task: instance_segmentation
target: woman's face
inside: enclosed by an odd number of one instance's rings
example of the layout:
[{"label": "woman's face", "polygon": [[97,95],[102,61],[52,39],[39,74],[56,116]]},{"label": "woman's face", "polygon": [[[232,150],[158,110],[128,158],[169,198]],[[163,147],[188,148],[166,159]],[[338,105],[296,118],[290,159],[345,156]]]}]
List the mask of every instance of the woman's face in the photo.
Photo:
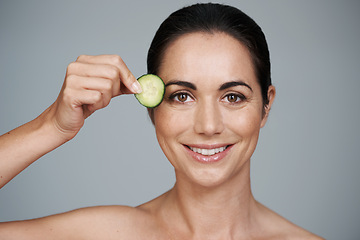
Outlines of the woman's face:
[{"label": "woman's face", "polygon": [[[265,124],[267,113],[263,117],[263,105],[260,86],[257,81],[249,53],[247,49],[233,37],[223,33],[210,34],[206,33],[192,33],[180,37],[167,48],[158,75],[165,81],[166,91],[163,102],[154,111],[155,128],[159,143],[163,151],[175,169],[178,178],[181,176],[205,186],[214,186],[238,174],[244,165],[249,160],[255,149],[258,140],[259,130]],[[275,91],[272,86],[269,91],[271,104]]]}]

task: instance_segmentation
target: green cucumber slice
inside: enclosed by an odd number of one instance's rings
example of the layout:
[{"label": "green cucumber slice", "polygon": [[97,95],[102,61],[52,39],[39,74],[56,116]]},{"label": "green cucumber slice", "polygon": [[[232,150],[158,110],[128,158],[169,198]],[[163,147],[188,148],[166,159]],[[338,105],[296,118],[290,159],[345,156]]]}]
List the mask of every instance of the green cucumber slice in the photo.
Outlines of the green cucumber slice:
[{"label": "green cucumber slice", "polygon": [[145,74],[138,78],[138,82],[140,83],[142,90],[142,92],[138,94],[135,94],[136,99],[140,102],[139,103],[148,108],[153,108],[159,105],[162,101],[164,96],[165,90],[165,85],[162,79],[156,75],[150,74]]}]

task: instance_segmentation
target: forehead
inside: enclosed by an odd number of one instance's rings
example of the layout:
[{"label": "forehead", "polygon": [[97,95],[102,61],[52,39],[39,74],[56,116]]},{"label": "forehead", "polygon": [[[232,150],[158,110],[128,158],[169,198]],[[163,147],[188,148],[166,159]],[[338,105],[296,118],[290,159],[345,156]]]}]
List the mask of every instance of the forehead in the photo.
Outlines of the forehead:
[{"label": "forehead", "polygon": [[247,48],[235,38],[225,33],[206,33],[198,32],[183,35],[170,44],[165,51],[159,71],[159,75],[163,78],[165,82],[174,79],[180,79],[194,82],[203,79],[215,79],[230,80],[241,79],[249,82],[256,81],[255,74],[250,54]]}]

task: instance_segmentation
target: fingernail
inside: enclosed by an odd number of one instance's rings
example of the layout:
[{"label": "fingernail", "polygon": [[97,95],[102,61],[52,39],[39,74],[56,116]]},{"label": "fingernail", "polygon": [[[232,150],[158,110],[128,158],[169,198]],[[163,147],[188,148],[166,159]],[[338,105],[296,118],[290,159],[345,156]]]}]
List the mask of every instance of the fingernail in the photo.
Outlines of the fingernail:
[{"label": "fingernail", "polygon": [[131,87],[132,87],[133,92],[137,93],[141,93],[142,91],[142,89],[139,83],[140,82],[135,81],[132,85]]}]

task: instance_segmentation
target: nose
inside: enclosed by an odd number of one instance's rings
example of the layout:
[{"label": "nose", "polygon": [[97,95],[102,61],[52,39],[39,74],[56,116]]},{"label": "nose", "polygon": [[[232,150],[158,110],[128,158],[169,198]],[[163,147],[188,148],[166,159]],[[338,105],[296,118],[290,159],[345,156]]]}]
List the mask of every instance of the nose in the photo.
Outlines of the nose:
[{"label": "nose", "polygon": [[196,108],[195,120],[194,129],[196,133],[208,136],[211,136],[215,134],[220,134],[224,129],[223,117],[221,113],[221,110],[217,104],[210,101],[202,104],[199,104],[197,110]]}]

